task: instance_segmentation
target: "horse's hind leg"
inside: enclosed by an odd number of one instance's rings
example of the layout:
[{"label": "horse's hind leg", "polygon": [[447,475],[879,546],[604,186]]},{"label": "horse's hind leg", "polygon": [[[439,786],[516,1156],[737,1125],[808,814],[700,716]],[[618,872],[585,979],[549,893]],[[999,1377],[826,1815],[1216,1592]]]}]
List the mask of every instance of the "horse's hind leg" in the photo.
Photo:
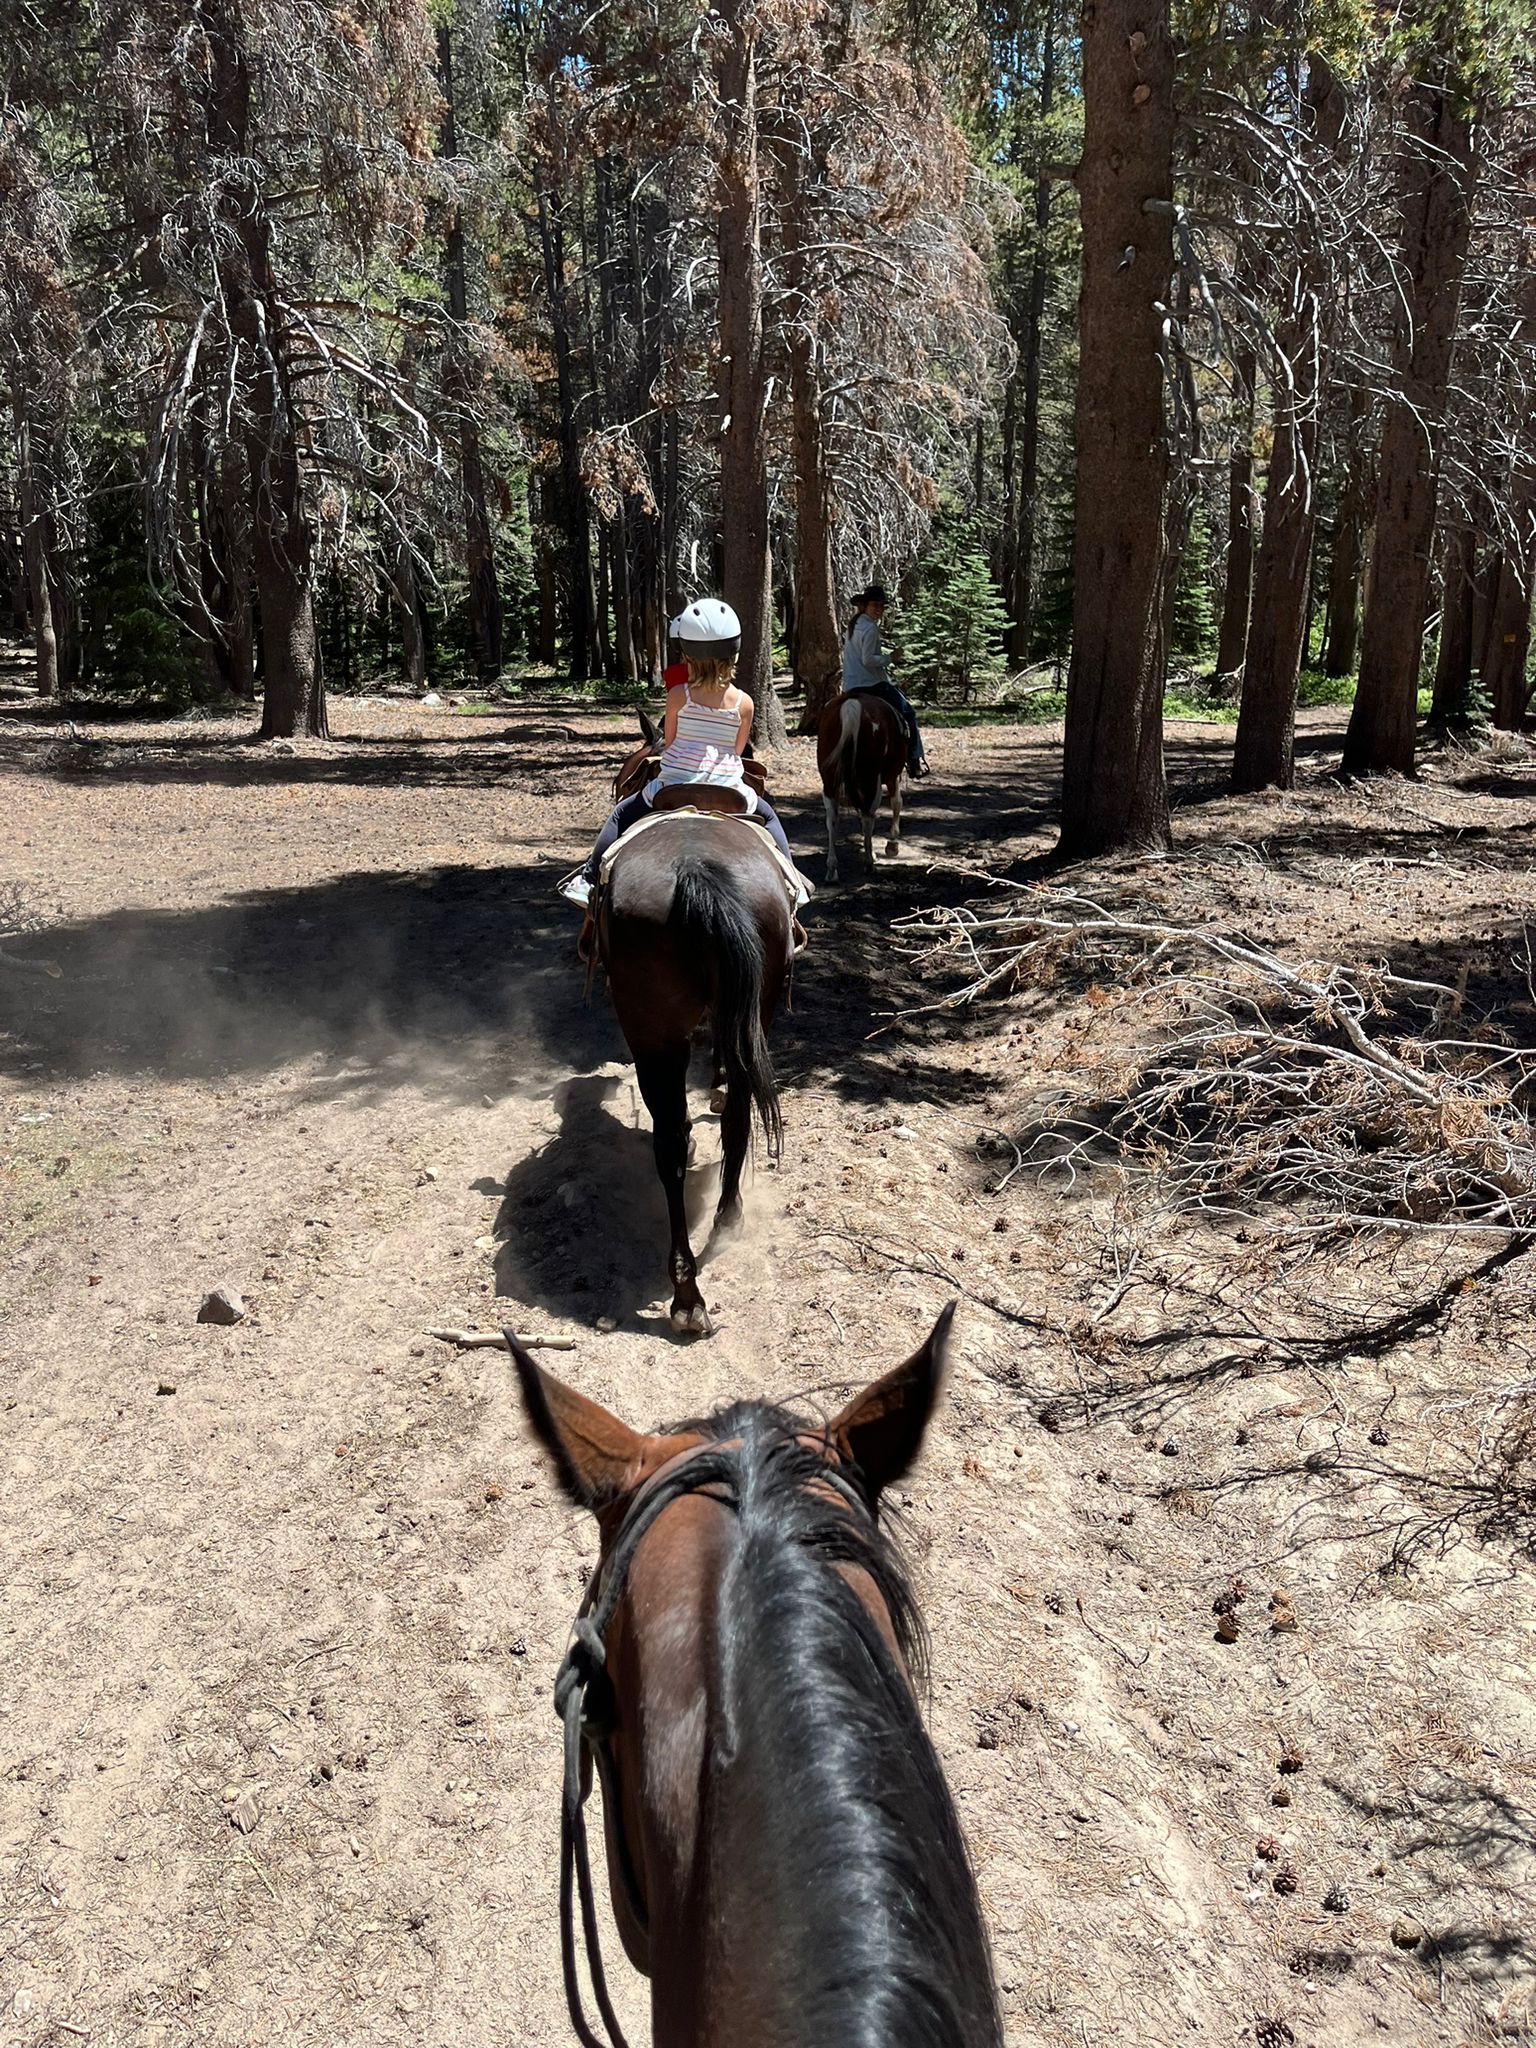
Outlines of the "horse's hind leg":
[{"label": "horse's hind leg", "polygon": [[887,857],[898,857],[900,850],[900,822],[902,807],[899,777],[887,790],[890,813],[890,827],[885,849]]},{"label": "horse's hind leg", "polygon": [[826,817],[828,842],[826,879],[830,884],[839,880],[836,847],[836,837],[838,818],[838,805],[833,797],[824,793],[824,808]]},{"label": "horse's hind leg", "polygon": [[655,1163],[667,1198],[671,1236],[669,1269],[674,1291],[669,1315],[674,1330],[709,1335],[712,1328],[696,1278],[696,1264],[688,1235],[685,1194],[688,1138],[687,1095],[688,1046],[686,1042],[681,1047],[636,1056],[637,1081],[653,1123]]},{"label": "horse's hind leg", "polygon": [[709,1107],[712,1114],[724,1116],[728,1098],[727,1071],[717,1037],[713,1042],[711,1091]]},{"label": "horse's hind leg", "polygon": [[875,858],[873,848],[873,838],[875,819],[875,811],[873,806],[870,811],[861,814],[865,864],[867,871],[873,871],[875,867]]},{"label": "horse's hind leg", "polygon": [[715,1221],[717,1232],[734,1230],[742,1223],[741,1180],[750,1137],[751,1105],[750,1092],[744,1080],[738,1078],[734,1086],[728,1088],[722,1120],[722,1180]]}]

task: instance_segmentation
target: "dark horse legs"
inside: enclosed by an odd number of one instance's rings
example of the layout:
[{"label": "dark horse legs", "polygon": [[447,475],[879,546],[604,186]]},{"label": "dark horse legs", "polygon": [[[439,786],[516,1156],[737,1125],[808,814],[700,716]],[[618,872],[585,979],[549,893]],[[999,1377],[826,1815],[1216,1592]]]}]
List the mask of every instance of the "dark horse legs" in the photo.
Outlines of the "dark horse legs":
[{"label": "dark horse legs", "polygon": [[696,1263],[689,1239],[686,1209],[686,1178],[690,1123],[687,1107],[688,1042],[679,1047],[635,1054],[638,1084],[653,1125],[655,1162],[667,1199],[671,1239],[669,1270],[674,1290],[670,1313],[674,1329],[708,1335],[712,1328],[696,1278]]}]

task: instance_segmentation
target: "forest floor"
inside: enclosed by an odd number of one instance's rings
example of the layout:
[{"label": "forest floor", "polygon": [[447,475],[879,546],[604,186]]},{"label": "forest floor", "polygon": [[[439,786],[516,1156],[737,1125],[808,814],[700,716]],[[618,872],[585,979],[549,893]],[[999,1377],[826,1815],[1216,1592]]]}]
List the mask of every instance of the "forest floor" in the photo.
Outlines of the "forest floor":
[{"label": "forest floor", "polygon": [[[566,2043],[555,1909],[559,1745],[549,1688],[594,1542],[525,1437],[505,1359],[432,1342],[428,1327],[500,1322],[578,1338],[549,1364],[642,1425],[745,1393],[827,1400],[901,1358],[956,1293],[962,1356],[905,1506],[933,1641],[932,1727],[971,1842],[1015,2045],[1463,2043],[1531,2038],[1536,1997],[1536,1607],[1528,1561],[1533,1498],[1486,1455],[1532,1362],[1533,1274],[1456,1240],[1380,1237],[1327,1252],[1159,1208],[1108,1167],[1070,1186],[997,1170],[996,1145],[1039,1122],[1098,1012],[1067,976],[960,1011],[908,1015],[944,991],[899,951],[891,921],[979,888],[931,860],[1036,863],[1049,852],[1060,731],[995,725],[934,734],[934,780],[912,792],[903,858],[819,895],[777,1044],[787,1138],[782,1166],[754,1173],[748,1234],[706,1267],[718,1335],[685,1345],[665,1326],[662,1206],[629,1067],[601,989],[584,1005],[572,914],[552,891],[598,824],[627,721],[557,705],[465,714],[367,698],[333,703],[334,741],[252,747],[230,721],[95,723],[75,742],[23,700],[0,710],[0,880],[22,884],[47,927],[10,948],[58,971],[0,967],[0,2041],[24,2048]],[[1409,783],[1346,791],[1325,779],[1342,713],[1306,714],[1296,792],[1239,802],[1220,794],[1230,729],[1170,729],[1178,857],[1073,870],[1187,920],[1223,915],[1288,958],[1426,964],[1532,1042],[1522,925],[1536,888],[1536,761],[1462,758]],[[775,794],[810,874],[822,874],[820,805],[805,744],[775,765]],[[194,1322],[204,1292],[225,1283],[250,1305],[235,1328]],[[1250,1594],[1236,1642],[1216,1640],[1212,1601],[1241,1578]],[[623,2014],[643,2038],[644,1993],[607,1937]],[[1272,1834],[1298,1888],[1278,1894],[1254,1844]],[[1299,1626],[1264,1625],[1279,1585]]]}]

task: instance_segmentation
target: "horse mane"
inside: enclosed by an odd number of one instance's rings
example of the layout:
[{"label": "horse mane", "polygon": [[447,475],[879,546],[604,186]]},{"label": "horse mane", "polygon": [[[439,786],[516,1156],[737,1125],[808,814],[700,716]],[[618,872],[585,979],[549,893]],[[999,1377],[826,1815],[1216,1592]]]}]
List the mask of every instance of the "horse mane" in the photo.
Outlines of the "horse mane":
[{"label": "horse mane", "polygon": [[739,1444],[736,1538],[722,1576],[717,1605],[720,1670],[711,1800],[716,1800],[734,1884],[759,1903],[746,1939],[772,1954],[766,1977],[777,1987],[772,2039],[877,2048],[1000,2048],[1002,2033],[977,1892],[954,1805],[907,1677],[845,1573],[865,1573],[883,1602],[908,1671],[919,1681],[926,1668],[926,1636],[906,1564],[888,1529],[818,1482],[824,1458],[800,1440],[806,1423],[766,1403],[740,1403],[688,1428]]}]

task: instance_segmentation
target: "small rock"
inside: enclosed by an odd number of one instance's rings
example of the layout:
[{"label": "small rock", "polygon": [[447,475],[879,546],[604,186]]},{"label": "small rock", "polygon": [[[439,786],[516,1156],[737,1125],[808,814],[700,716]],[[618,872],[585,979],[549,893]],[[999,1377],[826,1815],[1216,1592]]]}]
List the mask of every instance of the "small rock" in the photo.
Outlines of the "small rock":
[{"label": "small rock", "polygon": [[10,2006],[14,2017],[19,2020],[29,2019],[37,2010],[36,1994],[29,1989],[23,1987],[16,1990]]},{"label": "small rock", "polygon": [[1062,1725],[1063,1732],[1069,1736],[1075,1736],[1079,1731],[1079,1724],[1074,1720],[1063,1720]]},{"label": "small rock", "polygon": [[240,1295],[227,1287],[221,1286],[206,1294],[200,1306],[196,1319],[198,1323],[232,1326],[244,1320],[247,1310]]},{"label": "small rock", "polygon": [[418,701],[423,708],[441,708],[443,701],[441,695],[435,691],[427,691]]},{"label": "small rock", "polygon": [[273,739],[270,743],[270,750],[274,755],[287,756],[294,756],[297,751],[296,745],[291,739],[278,737]]},{"label": "small rock", "polygon": [[494,1097],[488,1093],[484,1093],[481,1099],[481,1107],[489,1109],[494,1107]]},{"label": "small rock", "polygon": [[235,1784],[224,1788],[222,1794],[224,1802],[231,1805],[238,1801],[241,1795],[241,1788]]},{"label": "small rock", "polygon": [[157,1384],[156,1391],[157,1396],[171,1396],[176,1394],[178,1390],[176,1383],[162,1380]]},{"label": "small rock", "polygon": [[892,1127],[890,1135],[896,1139],[908,1142],[915,1141],[918,1134],[914,1129],[905,1125],[899,1124]]},{"label": "small rock", "polygon": [[1425,1931],[1420,1923],[1405,1914],[1395,1919],[1390,1931],[1390,1938],[1396,1947],[1407,1950],[1417,1947],[1424,1938]]},{"label": "small rock", "polygon": [[435,1183],[438,1178],[438,1170],[434,1167],[426,1167],[420,1172],[417,1179],[417,1186],[429,1185]]},{"label": "small rock", "polygon": [[618,1322],[616,1318],[604,1315],[596,1318],[594,1326],[598,1332],[607,1334],[616,1331],[618,1327]]}]

